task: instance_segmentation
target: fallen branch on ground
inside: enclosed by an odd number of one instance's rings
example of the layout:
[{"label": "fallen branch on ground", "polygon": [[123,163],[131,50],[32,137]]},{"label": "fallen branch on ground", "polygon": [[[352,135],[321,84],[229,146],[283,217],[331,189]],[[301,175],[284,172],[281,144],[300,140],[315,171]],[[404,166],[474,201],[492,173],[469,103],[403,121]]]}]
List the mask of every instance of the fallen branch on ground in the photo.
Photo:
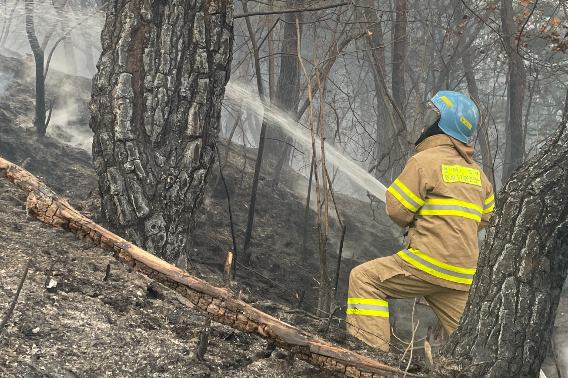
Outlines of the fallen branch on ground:
[{"label": "fallen branch on ground", "polygon": [[[62,228],[75,234],[81,238],[88,238],[101,247],[114,252],[114,256],[134,269],[182,295],[213,320],[244,332],[251,333],[273,341],[277,346],[289,350],[294,356],[319,368],[350,377],[389,378],[402,377],[405,373],[398,369],[381,364],[373,360],[342,348],[334,346],[324,340],[289,325],[237,299],[227,290],[215,287],[154,256],[105,229],[82,215],[29,172],[12,163],[0,158],[0,172],[27,194],[27,209],[29,213],[46,224]],[[406,377],[419,377],[407,373]]]},{"label": "fallen branch on ground", "polygon": [[13,300],[11,305],[5,315],[3,319],[0,323],[0,331],[3,329],[8,322],[13,312],[17,302],[24,283],[26,279],[31,263],[31,257],[29,257],[21,279]]}]

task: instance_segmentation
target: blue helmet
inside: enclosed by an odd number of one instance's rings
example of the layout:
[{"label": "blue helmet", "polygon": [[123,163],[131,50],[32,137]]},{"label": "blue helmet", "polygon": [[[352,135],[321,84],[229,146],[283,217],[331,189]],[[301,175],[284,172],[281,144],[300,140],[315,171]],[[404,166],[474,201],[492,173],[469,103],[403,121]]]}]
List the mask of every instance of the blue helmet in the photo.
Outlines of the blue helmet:
[{"label": "blue helmet", "polygon": [[441,130],[446,134],[464,143],[468,144],[468,139],[474,132],[478,125],[479,119],[479,113],[476,104],[468,97],[460,93],[452,91],[440,91],[430,100],[440,112],[440,119],[438,125]]}]

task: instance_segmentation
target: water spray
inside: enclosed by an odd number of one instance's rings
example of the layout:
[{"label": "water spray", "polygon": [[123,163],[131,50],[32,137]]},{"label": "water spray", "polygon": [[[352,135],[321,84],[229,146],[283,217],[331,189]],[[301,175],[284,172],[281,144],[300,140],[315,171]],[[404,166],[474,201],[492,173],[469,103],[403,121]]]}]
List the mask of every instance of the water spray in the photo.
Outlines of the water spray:
[{"label": "water spray", "polygon": [[[310,132],[304,128],[297,122],[285,113],[276,108],[262,104],[258,97],[246,84],[238,83],[232,81],[227,84],[225,91],[226,95],[236,100],[242,101],[261,117],[264,116],[273,124],[278,126],[287,134],[292,137],[299,143],[307,148],[311,148],[312,140]],[[369,173],[345,156],[338,149],[325,142],[326,160],[330,162],[359,185],[377,198],[384,202],[386,201],[386,194],[387,188]]]}]

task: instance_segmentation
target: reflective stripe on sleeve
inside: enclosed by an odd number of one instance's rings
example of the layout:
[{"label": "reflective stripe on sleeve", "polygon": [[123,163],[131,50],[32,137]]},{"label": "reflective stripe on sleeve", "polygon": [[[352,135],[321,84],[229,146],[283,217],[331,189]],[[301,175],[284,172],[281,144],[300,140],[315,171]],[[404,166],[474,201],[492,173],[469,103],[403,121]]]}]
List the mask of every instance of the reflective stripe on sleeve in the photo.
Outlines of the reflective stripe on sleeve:
[{"label": "reflective stripe on sleeve", "polygon": [[412,192],[397,178],[392,185],[387,190],[400,201],[405,207],[415,213],[425,202],[422,200]]},{"label": "reflective stripe on sleeve", "polygon": [[415,249],[409,248],[397,253],[403,259],[415,267],[434,276],[453,282],[467,284],[471,284],[476,271],[475,269],[471,269],[456,267],[439,261],[427,255],[426,255]]},{"label": "reflective stripe on sleeve", "polygon": [[493,211],[495,204],[494,194],[486,200],[484,205],[483,214],[485,214]]},{"label": "reflective stripe on sleeve", "polygon": [[451,199],[427,199],[424,205],[417,214],[422,215],[430,215],[453,216],[460,216],[481,222],[482,209],[478,206],[474,204],[462,201]]},{"label": "reflective stripe on sleeve", "polygon": [[346,314],[363,315],[382,317],[389,317],[388,306],[388,302],[382,300],[362,298],[348,298],[347,311],[346,309]]}]

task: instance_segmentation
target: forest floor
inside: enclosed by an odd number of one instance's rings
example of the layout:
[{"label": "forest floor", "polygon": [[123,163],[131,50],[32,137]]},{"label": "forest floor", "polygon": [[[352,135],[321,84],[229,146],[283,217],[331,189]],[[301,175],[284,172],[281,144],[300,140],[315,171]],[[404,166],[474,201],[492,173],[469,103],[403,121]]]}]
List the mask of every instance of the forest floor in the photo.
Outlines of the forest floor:
[{"label": "forest floor", "polygon": [[[16,308],[5,330],[0,330],[0,377],[209,377],[325,377],[324,373],[298,360],[289,360],[285,351],[265,353],[266,341],[216,323],[212,324],[209,348],[204,361],[195,360],[195,348],[205,320],[186,300],[139,274],[131,272],[102,249],[79,240],[64,231],[46,226],[26,215],[24,193],[2,178],[0,184],[0,313],[4,314],[11,303],[28,257],[32,257],[31,267]],[[246,302],[282,320],[317,334],[326,321],[314,316],[319,276],[317,237],[313,196],[307,226],[304,220],[307,179],[293,171],[286,170],[277,188],[271,182],[273,162],[268,161],[261,175],[251,251],[253,256],[250,267],[237,265],[237,275],[230,288]],[[0,69],[10,81],[0,99],[0,156],[25,167],[87,216],[100,223],[97,182],[88,148],[88,102],[90,95],[90,81],[51,71],[47,84],[48,98],[56,99],[48,137],[38,138],[30,127],[33,110],[33,84],[26,78],[31,67],[0,56]],[[400,230],[393,228],[380,209],[372,209],[369,203],[339,194],[338,202],[347,230],[340,272],[337,299],[340,306],[346,302],[349,271],[359,263],[396,252],[400,246]],[[232,247],[226,192],[216,164],[207,188],[204,203],[199,212],[188,272],[216,286],[222,286],[221,273],[227,254]],[[229,158],[222,168],[231,198],[238,253],[242,248],[256,150],[231,143]],[[396,301],[391,307],[395,332],[403,340],[411,339],[411,318],[421,321],[416,337],[421,339],[436,320],[428,306],[417,306],[412,314],[413,300]],[[370,356],[377,354],[345,334],[342,309],[325,334],[325,338]],[[340,230],[337,219],[331,218],[328,254],[329,272],[334,279]],[[568,332],[568,298],[562,297],[556,324],[556,336]],[[549,378],[556,376],[553,360],[549,358],[543,368]],[[382,355],[381,359],[397,367],[400,362],[395,355]],[[555,337],[557,350],[568,350],[563,337]],[[302,249],[302,237],[305,227],[309,230],[306,248]],[[228,143],[224,141],[220,147],[222,157]],[[303,305],[298,309],[299,299],[305,290]],[[111,273],[104,281],[108,265]]]}]

